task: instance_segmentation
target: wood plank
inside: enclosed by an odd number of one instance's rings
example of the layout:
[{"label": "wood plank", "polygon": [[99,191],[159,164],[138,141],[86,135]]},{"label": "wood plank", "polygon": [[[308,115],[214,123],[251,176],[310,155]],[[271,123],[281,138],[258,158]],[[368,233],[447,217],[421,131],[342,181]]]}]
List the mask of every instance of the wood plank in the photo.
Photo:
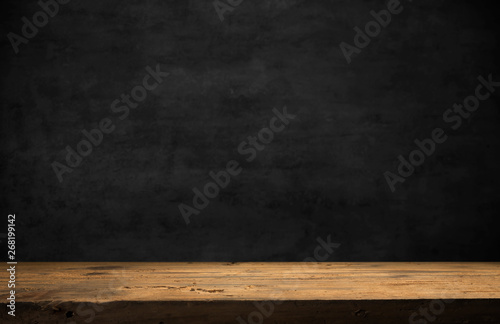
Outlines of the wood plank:
[{"label": "wood plank", "polygon": [[[255,301],[272,301],[273,312],[267,320],[288,323],[304,321],[317,322],[334,319],[340,323],[366,318],[383,320],[387,323],[407,323],[410,315],[422,307],[429,306],[435,299],[434,306],[442,304],[447,310],[440,316],[440,323],[447,319],[456,320],[456,316],[485,316],[485,323],[492,319],[500,321],[500,263],[272,263],[42,263],[19,263],[16,268],[16,319],[36,320],[40,323],[68,323],[69,319],[88,319],[92,310],[102,323],[184,323],[188,316],[193,323],[238,323],[237,316],[248,322],[248,315],[256,311]],[[6,313],[7,290],[1,289],[0,296],[3,303],[0,318],[13,321]],[[0,272],[0,281],[7,284],[8,272]]]}]

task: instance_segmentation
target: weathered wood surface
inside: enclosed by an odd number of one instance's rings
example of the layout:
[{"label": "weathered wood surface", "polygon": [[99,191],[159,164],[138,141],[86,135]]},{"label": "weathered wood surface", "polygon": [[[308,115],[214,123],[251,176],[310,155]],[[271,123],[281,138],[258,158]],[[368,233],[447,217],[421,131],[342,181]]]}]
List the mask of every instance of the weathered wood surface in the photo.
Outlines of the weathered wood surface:
[{"label": "weathered wood surface", "polygon": [[[344,323],[375,323],[379,320],[388,323],[412,323],[408,317],[421,307],[428,308],[432,300],[446,300],[444,311],[438,315],[440,323],[500,323],[500,263],[18,263],[16,271],[16,319],[7,315],[5,304],[7,288],[0,290],[0,298],[4,304],[0,313],[1,322],[38,323],[84,323],[91,318],[97,323],[237,323],[238,315],[248,323],[248,315],[256,311],[255,301],[272,301],[272,314],[268,317],[261,315],[265,322],[274,323],[329,322]],[[2,271],[0,277],[6,288],[8,272]],[[255,323],[259,323],[259,316],[255,315]]]},{"label": "weathered wood surface", "polygon": [[[272,299],[295,300],[383,300],[406,299],[471,299],[500,298],[500,263],[292,263],[20,263],[17,267],[17,296],[20,300],[31,302],[60,301],[92,302],[101,291],[98,302],[123,301],[181,301],[234,300],[267,300]],[[2,272],[2,282],[7,282],[7,272]]]}]

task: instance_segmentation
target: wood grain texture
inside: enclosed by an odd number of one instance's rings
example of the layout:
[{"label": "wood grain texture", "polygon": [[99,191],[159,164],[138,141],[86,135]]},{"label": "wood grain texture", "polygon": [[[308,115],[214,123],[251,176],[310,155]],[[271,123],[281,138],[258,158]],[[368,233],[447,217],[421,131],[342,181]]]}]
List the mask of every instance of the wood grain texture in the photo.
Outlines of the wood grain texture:
[{"label": "wood grain texture", "polygon": [[[20,263],[17,268],[18,298],[23,301],[40,302],[58,300],[80,302],[94,301],[98,293],[112,290],[113,294],[101,294],[99,301],[165,301],[252,300],[383,300],[406,299],[429,299],[500,298],[500,263],[292,263]],[[7,281],[6,271],[2,276],[3,282]]]},{"label": "wood grain texture", "polygon": [[[474,316],[475,322],[500,323],[500,263],[18,263],[16,273],[16,297],[19,319],[41,323],[69,323],[69,319],[79,318],[82,323],[91,316],[83,310],[93,310],[100,323],[185,323],[189,317],[189,323],[237,323],[236,317],[240,316],[247,321],[247,316],[256,310],[255,301],[273,301],[273,314],[265,320],[282,323],[317,322],[334,319],[339,323],[354,323],[365,318],[382,320],[388,323],[406,323],[411,314],[435,300],[446,300],[445,309],[439,323]],[[6,314],[6,307],[2,305],[1,318],[13,321]],[[7,282],[7,272],[3,271],[0,276],[2,282]],[[4,302],[7,297],[6,290],[2,290],[0,297]]]}]

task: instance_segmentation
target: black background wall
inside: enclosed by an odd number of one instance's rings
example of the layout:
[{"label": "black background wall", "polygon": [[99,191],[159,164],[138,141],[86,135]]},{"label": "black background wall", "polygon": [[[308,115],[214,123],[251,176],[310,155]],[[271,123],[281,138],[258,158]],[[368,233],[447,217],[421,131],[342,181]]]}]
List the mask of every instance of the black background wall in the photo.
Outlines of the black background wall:
[{"label": "black background wall", "polygon": [[[18,261],[300,261],[313,254],[318,237],[342,244],[329,261],[498,261],[499,189],[500,173],[498,169],[500,88],[454,131],[443,120],[443,112],[474,93],[480,75],[500,81],[498,63],[498,12],[493,2],[437,0],[401,1],[404,10],[348,64],[339,47],[340,42],[353,43],[355,25],[363,28],[372,18],[369,11],[386,9],[385,1],[270,0],[244,1],[220,20],[211,1],[110,0],[92,1],[75,0],[60,6],[59,13],[15,54],[7,33],[21,34],[23,15],[29,18],[40,9],[36,1],[4,1],[2,26],[1,129],[1,233],[6,231],[8,213],[16,213]],[[397,173],[399,155],[406,157],[416,148],[413,140],[428,138],[435,127],[446,129],[448,139],[392,193],[383,174],[387,171]],[[75,147],[83,138],[82,129],[92,130],[102,118],[110,117],[116,127],[83,162],[59,182],[51,165],[54,161],[65,163],[65,146]],[[202,188],[210,180],[209,171],[222,171],[233,158],[241,163],[242,171],[208,206],[186,224],[179,210],[179,204],[192,205],[193,188]],[[284,106],[297,117],[250,163],[237,150],[239,144],[268,125],[275,107],[281,112]],[[123,120],[109,108],[112,102],[141,83],[148,67],[158,65],[170,75]]]}]

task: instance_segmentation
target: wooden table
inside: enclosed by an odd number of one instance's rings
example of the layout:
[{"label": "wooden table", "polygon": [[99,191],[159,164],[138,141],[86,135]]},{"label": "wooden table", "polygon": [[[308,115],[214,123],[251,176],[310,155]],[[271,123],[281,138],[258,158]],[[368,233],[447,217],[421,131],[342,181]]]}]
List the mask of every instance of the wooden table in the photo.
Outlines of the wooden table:
[{"label": "wooden table", "polygon": [[0,311],[0,323],[204,323],[401,323],[500,323],[500,263],[193,263],[19,263],[16,267],[16,317],[9,316],[7,306],[9,272],[0,272],[0,297],[3,304]]}]

